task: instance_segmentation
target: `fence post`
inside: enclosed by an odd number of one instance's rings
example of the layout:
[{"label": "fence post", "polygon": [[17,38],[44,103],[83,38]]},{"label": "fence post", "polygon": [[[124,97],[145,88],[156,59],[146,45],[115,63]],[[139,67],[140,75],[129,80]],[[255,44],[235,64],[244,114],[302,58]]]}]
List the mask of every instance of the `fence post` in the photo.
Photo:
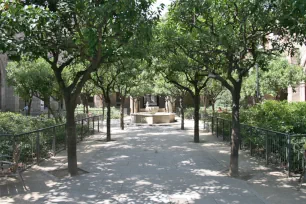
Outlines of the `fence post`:
[{"label": "fence post", "polygon": [[68,140],[67,129],[67,125],[66,123],[64,127],[65,129],[65,141],[64,148],[66,151],[67,147]]},{"label": "fence post", "polygon": [[56,152],[56,134],[55,127],[53,127],[53,139],[52,146],[53,156],[55,156]]},{"label": "fence post", "polygon": [[243,134],[242,136],[242,131],[241,131],[243,127],[243,125],[239,124],[240,128],[240,132],[239,143],[239,149],[242,150],[242,140]]},{"label": "fence post", "polygon": [[99,126],[100,116],[98,116],[98,134],[99,132]]},{"label": "fence post", "polygon": [[224,119],[223,121],[223,134],[222,141],[225,141],[225,136],[226,138],[224,131]]},{"label": "fence post", "polygon": [[83,139],[83,129],[84,121],[85,120],[81,119],[81,142]]},{"label": "fence post", "polygon": [[95,119],[94,121],[95,117],[94,115],[93,118],[93,135],[95,131]]},{"label": "fence post", "polygon": [[203,128],[205,131],[205,115],[203,118]]},{"label": "fence post", "polygon": [[38,130],[36,137],[36,159],[37,165],[39,165],[40,157],[40,133]]},{"label": "fence post", "polygon": [[224,119],[222,119],[222,135],[224,141]]},{"label": "fence post", "polygon": [[218,138],[219,130],[218,131],[219,126],[218,121],[218,116],[216,119],[217,126],[216,133],[217,138]]},{"label": "fence post", "polygon": [[249,139],[250,143],[250,155],[252,156],[253,155],[252,142],[253,129],[251,126],[250,135],[250,141]]},{"label": "fence post", "polygon": [[288,177],[290,177],[291,163],[291,141],[290,134],[288,134],[287,137],[287,161],[288,173]]},{"label": "fence post", "polygon": [[270,164],[269,163],[269,143],[268,145],[269,142],[268,137],[268,133],[266,130],[265,144],[265,149],[266,149],[265,153],[266,153],[265,157],[266,161],[266,165]]},{"label": "fence post", "polygon": [[211,131],[213,135],[214,129],[214,116],[212,114],[212,126],[211,124],[212,130]]},{"label": "fence post", "polygon": [[229,139],[231,145],[231,141],[232,129],[232,122],[230,120],[229,131]]},{"label": "fence post", "polygon": [[88,133],[88,137],[90,134],[90,119],[91,118],[87,117],[87,123]]}]

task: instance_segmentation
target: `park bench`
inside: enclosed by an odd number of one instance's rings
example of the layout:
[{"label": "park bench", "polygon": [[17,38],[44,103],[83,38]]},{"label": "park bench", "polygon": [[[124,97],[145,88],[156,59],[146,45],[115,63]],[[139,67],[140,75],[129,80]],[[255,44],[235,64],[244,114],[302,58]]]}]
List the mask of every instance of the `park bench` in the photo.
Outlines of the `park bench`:
[{"label": "park bench", "polygon": [[15,177],[19,178],[22,182],[24,188],[25,188],[26,191],[27,189],[22,176],[22,172],[24,171],[24,165],[21,163],[19,163],[19,160],[21,152],[21,145],[19,144],[14,144],[13,147],[13,156],[7,155],[1,155],[0,153],[0,177],[6,177],[4,178],[11,177]]}]

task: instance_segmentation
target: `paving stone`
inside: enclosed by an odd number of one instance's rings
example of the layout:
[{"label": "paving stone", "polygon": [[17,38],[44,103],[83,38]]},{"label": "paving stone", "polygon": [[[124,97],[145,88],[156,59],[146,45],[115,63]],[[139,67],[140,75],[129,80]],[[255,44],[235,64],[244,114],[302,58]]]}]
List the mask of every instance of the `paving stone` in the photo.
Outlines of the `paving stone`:
[{"label": "paving stone", "polygon": [[[186,126],[190,130],[178,131],[179,124],[172,126],[146,126],[128,127],[122,132],[117,124],[112,127],[112,136],[116,141],[105,143],[94,140],[86,140],[78,146],[78,153],[90,149],[90,155],[79,157],[80,166],[90,173],[71,178],[54,180],[40,176],[37,182],[42,188],[29,186],[29,188],[38,191],[36,196],[31,192],[21,192],[30,199],[23,199],[19,195],[14,197],[18,192],[11,196],[12,201],[21,201],[35,203],[99,203],[103,204],[118,203],[139,203],[143,204],[150,203],[198,203],[209,204],[232,203],[262,204],[266,202],[244,181],[226,177],[225,173],[227,162],[222,155],[218,154],[216,147],[228,152],[229,147],[218,144],[209,148],[209,136],[201,135],[201,139],[205,140],[205,143],[196,144],[192,142],[192,122],[187,122]],[[26,184],[35,174],[39,168],[25,178]],[[60,163],[65,164],[65,152],[62,152]],[[13,191],[18,183],[14,183],[6,189]],[[52,166],[53,162],[45,163],[46,168]],[[30,181],[29,185],[33,185]]]}]

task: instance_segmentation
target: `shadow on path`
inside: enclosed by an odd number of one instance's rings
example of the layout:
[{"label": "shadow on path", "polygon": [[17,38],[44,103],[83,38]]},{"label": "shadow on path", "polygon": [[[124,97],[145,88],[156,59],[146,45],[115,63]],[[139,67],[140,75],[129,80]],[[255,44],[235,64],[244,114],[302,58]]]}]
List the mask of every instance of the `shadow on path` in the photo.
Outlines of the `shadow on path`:
[{"label": "shadow on path", "polygon": [[[0,203],[85,203],[143,203],[227,203],[305,203],[305,191],[298,192],[284,186],[278,186],[281,182],[274,178],[270,170],[251,158],[242,153],[240,157],[240,171],[249,173],[250,177],[244,177],[247,181],[230,178],[226,176],[229,157],[229,146],[207,133],[201,132],[201,143],[197,144],[189,142],[193,140],[192,121],[186,121],[188,130],[184,131],[179,130],[179,122],[169,126],[128,126],[126,130],[121,131],[118,126],[114,125],[112,138],[117,141],[105,142],[100,141],[106,136],[102,133],[90,137],[78,145],[78,155],[79,167],[89,173],[70,178],[59,179],[51,175],[47,171],[66,167],[66,153],[62,152],[55,157],[36,166],[24,173],[25,181],[30,190],[26,192],[21,189],[18,181],[12,181],[7,184],[0,183],[1,193]],[[284,179],[281,175],[274,177]]]}]

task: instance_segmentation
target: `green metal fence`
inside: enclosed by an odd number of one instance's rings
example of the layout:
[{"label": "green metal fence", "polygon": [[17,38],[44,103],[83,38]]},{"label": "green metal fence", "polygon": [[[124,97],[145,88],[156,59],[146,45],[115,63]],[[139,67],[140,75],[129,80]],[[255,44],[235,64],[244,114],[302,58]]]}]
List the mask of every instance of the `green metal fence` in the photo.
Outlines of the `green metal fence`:
[{"label": "green metal fence", "polygon": [[[240,124],[240,149],[243,150],[249,151],[250,155],[262,159],[266,161],[266,165],[273,165],[287,170],[288,176],[301,173],[305,162],[303,158],[303,150],[302,146],[306,141],[306,135],[290,134],[279,132],[257,127],[252,126],[244,124]],[[205,116],[204,121],[204,128],[210,131],[216,135],[216,137],[230,143],[231,141],[231,137],[232,121],[230,120],[214,116]]]},{"label": "green metal fence", "polygon": [[[25,133],[12,135],[13,134],[0,134],[0,155],[13,155],[13,149],[14,143],[19,143],[21,148],[20,162],[28,165],[30,164],[37,163],[42,160],[50,157],[56,155],[56,153],[62,150],[66,149],[67,144],[66,133],[66,124],[61,124]],[[103,115],[93,116],[76,120],[76,132],[77,142],[82,141],[86,137],[90,136],[96,132],[100,132],[103,127],[103,118]]]}]

